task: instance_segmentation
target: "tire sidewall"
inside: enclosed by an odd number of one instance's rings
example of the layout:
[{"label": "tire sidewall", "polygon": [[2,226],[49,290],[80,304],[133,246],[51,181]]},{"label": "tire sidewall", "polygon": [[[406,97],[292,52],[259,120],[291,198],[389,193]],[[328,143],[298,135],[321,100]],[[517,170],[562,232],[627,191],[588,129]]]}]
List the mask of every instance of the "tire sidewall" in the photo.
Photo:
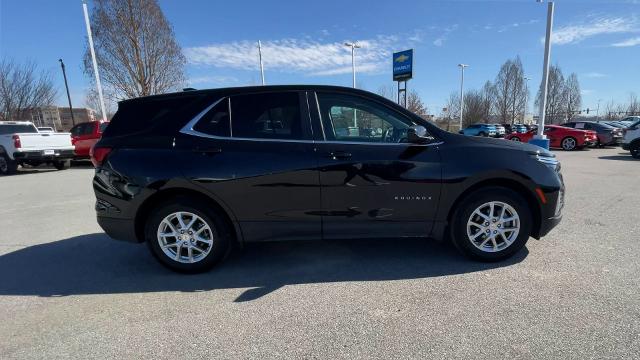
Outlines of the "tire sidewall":
[{"label": "tire sidewall", "polygon": [[[186,273],[199,273],[210,269],[225,257],[229,248],[230,240],[230,235],[228,227],[219,214],[203,203],[189,198],[179,198],[172,201],[165,202],[157,207],[155,211],[152,211],[147,220],[145,226],[145,240],[153,255],[165,266],[175,271]],[[214,239],[210,253],[203,259],[195,263],[181,263],[169,258],[163,251],[158,243],[157,234],[158,228],[162,220],[168,215],[180,211],[190,212],[202,218],[207,224],[211,228]]]},{"label": "tire sidewall", "polygon": [[[514,191],[506,188],[496,187],[491,187],[478,190],[461,202],[453,217],[451,232],[452,240],[454,244],[462,253],[471,258],[482,261],[498,261],[503,260],[513,255],[519,251],[524,247],[530,236],[532,228],[532,215],[524,198]],[[520,221],[520,228],[519,233],[515,241],[507,248],[495,253],[484,252],[473,245],[467,235],[466,224],[473,211],[481,205],[491,201],[501,201],[513,207],[518,214]]]},{"label": "tire sidewall", "polygon": [[640,159],[640,142],[637,143],[633,144],[632,144],[630,148],[630,153],[632,156],[633,157],[637,159]]},{"label": "tire sidewall", "polygon": [[4,170],[0,169],[0,175],[10,175],[14,174],[17,170],[17,164],[15,160],[11,160],[6,153],[2,153],[0,156],[4,161],[6,165],[6,169]]}]

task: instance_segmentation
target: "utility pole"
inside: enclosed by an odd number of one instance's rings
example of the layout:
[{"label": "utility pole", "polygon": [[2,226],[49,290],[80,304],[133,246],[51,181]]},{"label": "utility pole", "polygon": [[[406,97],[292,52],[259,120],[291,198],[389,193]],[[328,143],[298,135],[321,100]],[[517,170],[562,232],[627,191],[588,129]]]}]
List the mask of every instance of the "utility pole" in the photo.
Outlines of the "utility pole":
[{"label": "utility pole", "polygon": [[358,42],[354,42],[348,43],[349,42],[343,44],[351,48],[352,66],[352,87],[356,89],[356,79],[355,60],[355,50],[356,48],[360,48],[362,47],[356,43]]},{"label": "utility pole", "polygon": [[602,99],[598,99],[597,105],[596,118],[599,119],[599,111],[600,103]]},{"label": "utility pole", "polygon": [[[526,120],[528,110],[529,92],[528,82],[532,79],[530,78],[525,76],[524,78],[525,82],[525,91],[526,89],[525,98],[525,102],[524,117]],[[523,118],[523,122],[524,124],[524,120]]]},{"label": "utility pole", "polygon": [[94,48],[93,41],[88,12],[87,5],[85,1],[83,1],[83,9],[85,20],[86,27],[88,38],[90,51],[92,58],[93,67],[99,99],[101,107],[102,116],[102,120],[105,121],[107,120],[107,116],[104,101],[103,95],[102,88],[99,75],[97,62]]},{"label": "utility pole", "polygon": [[458,130],[463,130],[463,121],[464,101],[464,95],[463,91],[464,83],[464,68],[469,66],[470,65],[460,63],[462,64],[458,64],[458,65],[461,69],[461,74],[460,95],[460,114],[459,123],[460,129]]},{"label": "utility pole", "polygon": [[[545,42],[544,62],[543,67],[542,90],[540,105],[538,126],[537,133],[534,137],[533,142],[548,149],[549,147],[549,142],[543,132],[544,130],[546,106],[547,101],[548,83],[549,69],[551,45],[552,29],[554,9],[554,3],[550,1],[547,8],[547,18]],[[539,142],[534,140],[541,140]],[[542,2],[541,0],[537,2]]]},{"label": "utility pole", "polygon": [[72,104],[69,90],[64,63],[62,59],[58,59],[61,65],[64,81],[68,100],[70,111],[71,118],[73,126],[75,126],[76,125],[74,117],[73,112]]},{"label": "utility pole", "polygon": [[262,41],[258,40],[259,59],[259,60],[261,76],[261,82],[263,86],[265,85],[264,68],[263,69],[262,53],[261,42]]}]

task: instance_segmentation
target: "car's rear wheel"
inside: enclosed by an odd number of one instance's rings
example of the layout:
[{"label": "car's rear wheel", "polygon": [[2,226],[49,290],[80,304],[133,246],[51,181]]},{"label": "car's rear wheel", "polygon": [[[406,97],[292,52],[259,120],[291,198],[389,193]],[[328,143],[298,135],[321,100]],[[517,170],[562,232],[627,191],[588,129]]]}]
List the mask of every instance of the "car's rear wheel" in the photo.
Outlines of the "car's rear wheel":
[{"label": "car's rear wheel", "polygon": [[145,237],[153,255],[164,265],[175,271],[189,273],[196,273],[206,271],[221,261],[227,253],[231,239],[230,232],[222,216],[205,204],[190,198],[182,197],[165,203],[152,212],[148,219],[145,229]]},{"label": "car's rear wheel", "polygon": [[567,137],[562,140],[561,145],[563,149],[563,150],[570,151],[575,150],[577,146],[577,142],[575,138],[571,137]]},{"label": "car's rear wheel", "polygon": [[637,143],[631,144],[630,148],[630,152],[633,157],[637,159],[640,159],[640,142],[635,142]]},{"label": "car's rear wheel", "polygon": [[511,141],[517,142],[521,142],[520,138],[516,136],[515,136],[511,138]]},{"label": "car's rear wheel", "polygon": [[488,134],[484,132],[480,132],[479,135],[479,136],[486,137],[487,135]]},{"label": "car's rear wheel", "polygon": [[10,159],[5,152],[4,154],[0,154],[0,175],[9,175],[14,174],[17,170],[18,165],[15,161]]},{"label": "car's rear wheel", "polygon": [[530,235],[532,227],[532,216],[525,200],[517,193],[511,189],[498,187],[490,187],[476,191],[461,202],[452,219],[451,232],[453,243],[463,254],[471,258],[482,261],[498,261],[508,258],[524,247]]}]

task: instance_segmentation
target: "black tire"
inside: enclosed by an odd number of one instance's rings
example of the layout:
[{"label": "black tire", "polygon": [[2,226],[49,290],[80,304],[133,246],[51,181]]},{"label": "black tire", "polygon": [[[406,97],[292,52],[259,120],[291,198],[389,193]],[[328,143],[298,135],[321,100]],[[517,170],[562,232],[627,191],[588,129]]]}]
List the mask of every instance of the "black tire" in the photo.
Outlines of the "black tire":
[{"label": "black tire", "polygon": [[486,137],[487,137],[487,134],[485,132],[481,132],[480,131],[479,136]]},{"label": "black tire", "polygon": [[70,160],[62,160],[60,161],[55,161],[53,164],[54,167],[58,170],[65,170],[69,168],[70,166]]},{"label": "black tire", "polygon": [[[224,259],[228,253],[232,240],[231,232],[222,215],[204,202],[188,197],[176,197],[157,206],[148,216],[145,226],[145,239],[153,255],[165,266],[175,271],[185,273],[198,273],[206,271],[210,269]],[[183,263],[169,257],[162,249],[158,240],[157,233],[161,223],[166,216],[178,212],[188,212],[197,215],[211,228],[213,241],[209,253],[199,261],[191,263]]]},{"label": "black tire", "polygon": [[[574,138],[570,136],[562,139],[561,144],[562,149],[566,151],[571,151],[576,150],[577,146],[577,140]],[[567,140],[571,140],[573,141],[573,145],[571,147],[568,143],[566,147],[564,143],[569,141]]]},{"label": "black tire", "polygon": [[521,142],[520,138],[516,136],[513,137],[509,140],[516,142]]},{"label": "black tire", "polygon": [[632,143],[630,147],[630,152],[633,158],[640,159],[640,142],[634,142],[636,143]]},{"label": "black tire", "polygon": [[16,173],[18,165],[16,161],[10,159],[6,153],[2,153],[1,155],[0,153],[0,175],[11,175]]},{"label": "black tire", "polygon": [[[500,261],[510,257],[522,249],[527,242],[531,234],[533,218],[526,201],[523,197],[516,192],[510,189],[501,187],[487,187],[475,191],[464,199],[458,206],[453,215],[450,229],[450,233],[452,241],[456,247],[461,253],[470,258],[478,261],[491,262]],[[511,244],[501,250],[494,252],[483,251],[474,245],[467,234],[467,223],[476,209],[482,205],[492,201],[498,201],[509,205],[515,210],[520,220],[520,228],[518,234]]]}]

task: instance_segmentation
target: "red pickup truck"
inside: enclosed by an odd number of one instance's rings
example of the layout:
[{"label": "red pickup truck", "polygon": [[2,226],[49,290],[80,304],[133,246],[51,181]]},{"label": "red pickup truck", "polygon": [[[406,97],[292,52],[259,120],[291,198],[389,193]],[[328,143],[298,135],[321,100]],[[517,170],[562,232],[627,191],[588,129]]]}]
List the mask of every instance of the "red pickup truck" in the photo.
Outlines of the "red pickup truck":
[{"label": "red pickup truck", "polygon": [[[585,147],[594,145],[597,141],[597,135],[595,131],[589,130],[581,130],[555,125],[546,125],[543,132],[550,141],[550,147],[557,148],[561,148],[565,150],[570,150],[581,149]],[[536,130],[531,130],[525,133],[513,133],[506,136],[505,139],[520,142],[528,142],[536,134]]]},{"label": "red pickup truck", "polygon": [[71,141],[75,148],[75,158],[80,159],[87,159],[90,155],[90,149],[101,137],[109,122],[93,121],[75,125],[70,131],[71,135]]}]

